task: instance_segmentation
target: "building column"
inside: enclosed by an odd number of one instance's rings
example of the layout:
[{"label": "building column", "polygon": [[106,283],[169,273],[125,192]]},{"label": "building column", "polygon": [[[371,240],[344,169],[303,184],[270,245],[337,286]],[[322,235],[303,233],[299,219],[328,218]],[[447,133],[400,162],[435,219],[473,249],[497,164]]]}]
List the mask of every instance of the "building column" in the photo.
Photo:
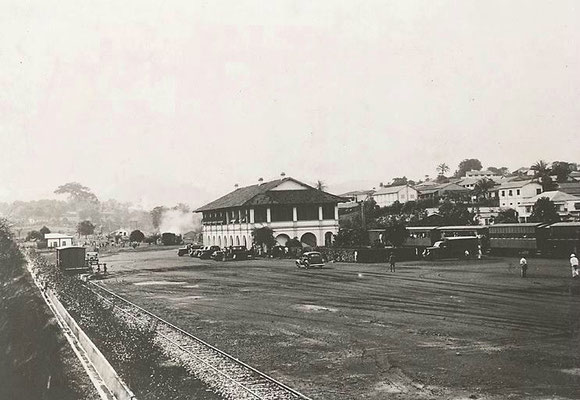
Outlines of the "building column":
[{"label": "building column", "polygon": [[297,207],[294,206],[293,209],[293,220],[295,223],[298,219],[297,218]]},{"label": "building column", "polygon": [[271,223],[271,210],[269,206],[266,211],[267,211],[266,220],[267,223]]},{"label": "building column", "polygon": [[254,223],[255,223],[254,209],[252,207],[249,211],[249,222],[253,224]]},{"label": "building column", "polygon": [[321,206],[318,207],[318,212],[319,220],[322,221],[323,219],[323,207]]},{"label": "building column", "polygon": [[337,220],[339,219],[338,207],[336,204],[334,211],[334,219]]}]

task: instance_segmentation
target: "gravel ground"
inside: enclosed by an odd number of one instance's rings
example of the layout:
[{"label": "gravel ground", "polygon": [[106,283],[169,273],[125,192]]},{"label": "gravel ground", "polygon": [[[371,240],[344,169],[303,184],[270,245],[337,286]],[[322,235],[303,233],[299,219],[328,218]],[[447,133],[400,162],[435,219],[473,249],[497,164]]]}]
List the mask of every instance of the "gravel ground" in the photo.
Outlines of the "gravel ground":
[{"label": "gravel ground", "polygon": [[334,263],[321,270],[297,270],[291,260],[259,260],[223,263],[176,256],[175,249],[145,252],[123,252],[102,258],[111,266],[109,278],[100,282],[116,292],[315,399],[411,399],[448,398],[513,399],[580,398],[580,282],[571,281],[567,260],[529,259],[528,279],[520,279],[517,259],[497,258],[475,261],[404,262],[398,264],[397,273],[389,273],[386,265]]}]

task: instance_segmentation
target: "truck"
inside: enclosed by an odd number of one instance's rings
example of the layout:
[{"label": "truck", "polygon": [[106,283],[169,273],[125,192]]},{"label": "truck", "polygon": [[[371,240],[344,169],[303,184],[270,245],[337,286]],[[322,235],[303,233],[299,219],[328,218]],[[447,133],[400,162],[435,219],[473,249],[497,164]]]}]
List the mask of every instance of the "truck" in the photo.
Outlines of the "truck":
[{"label": "truck", "polygon": [[480,244],[478,237],[468,236],[463,237],[449,237],[439,241],[435,242],[433,246],[427,248],[424,254],[425,258],[431,260],[451,258],[468,258],[478,254]]}]

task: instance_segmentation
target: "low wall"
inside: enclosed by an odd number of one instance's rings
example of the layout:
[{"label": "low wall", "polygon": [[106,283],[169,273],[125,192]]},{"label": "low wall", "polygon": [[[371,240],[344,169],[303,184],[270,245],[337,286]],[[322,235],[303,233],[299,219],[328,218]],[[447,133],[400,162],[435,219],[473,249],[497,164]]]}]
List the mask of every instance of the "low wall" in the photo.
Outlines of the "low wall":
[{"label": "low wall", "polygon": [[45,293],[48,299],[51,301],[59,315],[66,324],[85,352],[88,358],[107,387],[118,400],[131,400],[136,398],[132,392],[121,379],[107,360],[90,339],[78,325],[59,300],[54,294],[52,290],[46,290]]}]

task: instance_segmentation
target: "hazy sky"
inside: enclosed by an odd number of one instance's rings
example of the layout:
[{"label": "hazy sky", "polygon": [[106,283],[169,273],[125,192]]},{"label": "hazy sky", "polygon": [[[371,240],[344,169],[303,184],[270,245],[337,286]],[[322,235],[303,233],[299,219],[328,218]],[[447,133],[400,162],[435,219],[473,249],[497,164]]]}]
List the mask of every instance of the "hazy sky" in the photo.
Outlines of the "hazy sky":
[{"label": "hazy sky", "polygon": [[512,170],[540,159],[580,161],[580,2],[576,1],[316,1],[143,1],[0,1],[0,201],[49,197],[59,184],[78,180],[101,197],[140,202],[145,206],[183,201],[195,206],[233,189],[235,182],[244,185],[278,176],[280,172],[311,182],[321,179],[338,190],[357,189],[364,180],[376,184],[404,174],[415,179],[435,172],[435,165],[446,161],[454,170],[461,158],[479,158],[485,166],[507,166]]}]

